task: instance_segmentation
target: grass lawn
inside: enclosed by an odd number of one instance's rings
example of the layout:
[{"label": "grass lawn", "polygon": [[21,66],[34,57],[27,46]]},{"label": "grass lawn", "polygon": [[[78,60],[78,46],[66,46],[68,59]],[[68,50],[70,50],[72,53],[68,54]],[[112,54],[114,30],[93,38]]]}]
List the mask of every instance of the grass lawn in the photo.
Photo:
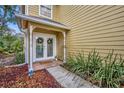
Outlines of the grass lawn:
[{"label": "grass lawn", "polygon": [[14,67],[4,68],[0,68],[0,87],[9,88],[60,88],[62,87],[54,78],[46,69],[41,70],[37,71],[36,70],[31,78],[28,75],[28,66],[26,65],[22,65],[24,66]]}]

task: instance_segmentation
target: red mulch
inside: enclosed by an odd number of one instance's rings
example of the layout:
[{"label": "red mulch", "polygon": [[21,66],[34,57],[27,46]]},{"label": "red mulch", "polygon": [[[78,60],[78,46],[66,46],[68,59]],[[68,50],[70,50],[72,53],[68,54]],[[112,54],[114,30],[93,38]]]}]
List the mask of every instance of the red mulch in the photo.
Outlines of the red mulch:
[{"label": "red mulch", "polygon": [[46,69],[41,70],[37,71],[36,70],[31,78],[28,75],[28,66],[26,65],[22,65],[24,66],[17,67],[1,68],[0,69],[0,87],[9,88],[42,88],[40,87],[45,88],[60,88],[62,87],[54,78]]}]

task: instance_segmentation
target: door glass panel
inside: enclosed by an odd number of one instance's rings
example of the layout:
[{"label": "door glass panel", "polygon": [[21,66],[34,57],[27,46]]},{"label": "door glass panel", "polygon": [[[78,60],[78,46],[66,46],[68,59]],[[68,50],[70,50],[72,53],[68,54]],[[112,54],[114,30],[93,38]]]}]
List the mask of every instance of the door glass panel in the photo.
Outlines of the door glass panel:
[{"label": "door glass panel", "polygon": [[43,53],[44,55],[44,46],[43,48],[44,44],[43,46],[44,39],[40,37],[36,40],[36,58],[40,58],[44,57]]},{"label": "door glass panel", "polygon": [[47,57],[52,57],[53,55],[53,38],[48,38],[47,41]]}]

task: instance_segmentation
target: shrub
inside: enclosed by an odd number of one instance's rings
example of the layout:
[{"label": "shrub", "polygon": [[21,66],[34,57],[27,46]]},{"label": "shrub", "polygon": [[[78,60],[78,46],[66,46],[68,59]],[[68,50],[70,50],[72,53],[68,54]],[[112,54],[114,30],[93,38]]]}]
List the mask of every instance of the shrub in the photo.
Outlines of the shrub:
[{"label": "shrub", "polygon": [[110,53],[105,57],[103,65],[94,75],[95,80],[98,80],[99,82],[99,86],[102,87],[120,87],[120,81],[122,77],[124,74],[124,60],[122,60],[121,54],[119,59],[116,58],[120,55],[115,54],[115,56],[113,51]]},{"label": "shrub", "polygon": [[115,54],[114,55],[114,50],[105,57],[101,57],[97,51],[93,50],[94,51],[89,52],[88,57],[84,56],[84,53],[80,53],[74,56],[70,56],[67,60],[67,63],[64,64],[65,68],[66,68],[71,71],[77,74],[82,77],[86,78],[86,79],[90,77],[93,82],[94,80],[96,84],[100,87],[120,87],[121,81],[124,81],[124,79],[122,80],[124,73],[124,60],[123,60],[121,55]]},{"label": "shrub", "polygon": [[82,52],[74,56],[70,56],[67,60],[67,63],[65,65],[66,68],[75,73],[81,76],[86,78],[90,76],[100,68],[102,64],[102,59],[99,55],[99,53],[94,50],[88,54],[88,57],[86,57],[84,56],[84,52]]},{"label": "shrub", "polygon": [[18,38],[18,39],[13,42],[11,46],[13,51],[15,52],[19,52],[23,51],[23,44],[22,40]]},{"label": "shrub", "polygon": [[22,39],[15,36],[16,35],[7,34],[0,37],[0,51],[5,52],[12,53],[19,52],[23,51],[23,43],[24,43]]},{"label": "shrub", "polygon": [[0,53],[3,53],[4,51],[4,50],[0,45]]},{"label": "shrub", "polygon": [[77,55],[68,57],[67,61],[68,62],[64,64],[65,67],[71,71],[80,75],[82,75],[79,73],[82,73],[84,71],[85,67],[84,63],[82,62],[84,62],[84,58],[83,57],[85,56],[80,53],[76,56]]},{"label": "shrub", "polygon": [[25,56],[23,52],[20,52],[16,53],[15,65],[16,64],[21,64],[25,62]]},{"label": "shrub", "polygon": [[101,56],[99,55],[99,51],[98,53],[95,49],[93,51],[89,52],[88,56],[85,63],[86,63],[87,70],[87,74],[90,75],[94,74],[95,72],[101,68],[102,64],[102,60],[103,60]]}]

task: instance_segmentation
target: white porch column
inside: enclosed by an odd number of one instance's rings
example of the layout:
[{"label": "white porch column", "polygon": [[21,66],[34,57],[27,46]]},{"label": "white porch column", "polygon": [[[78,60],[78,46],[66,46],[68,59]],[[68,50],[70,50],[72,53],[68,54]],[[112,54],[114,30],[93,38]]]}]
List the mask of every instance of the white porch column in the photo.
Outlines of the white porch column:
[{"label": "white porch column", "polygon": [[61,32],[63,33],[64,41],[64,56],[63,63],[66,63],[66,32]]},{"label": "white porch column", "polygon": [[29,32],[30,36],[30,41],[29,39],[30,43],[30,47],[29,45],[30,51],[29,49],[30,53],[30,55],[29,53],[30,57],[29,68],[29,72],[32,72],[33,70],[33,65],[32,67],[33,61],[33,36],[32,38],[33,34],[33,27],[31,26],[30,25],[29,30],[30,34]]}]

